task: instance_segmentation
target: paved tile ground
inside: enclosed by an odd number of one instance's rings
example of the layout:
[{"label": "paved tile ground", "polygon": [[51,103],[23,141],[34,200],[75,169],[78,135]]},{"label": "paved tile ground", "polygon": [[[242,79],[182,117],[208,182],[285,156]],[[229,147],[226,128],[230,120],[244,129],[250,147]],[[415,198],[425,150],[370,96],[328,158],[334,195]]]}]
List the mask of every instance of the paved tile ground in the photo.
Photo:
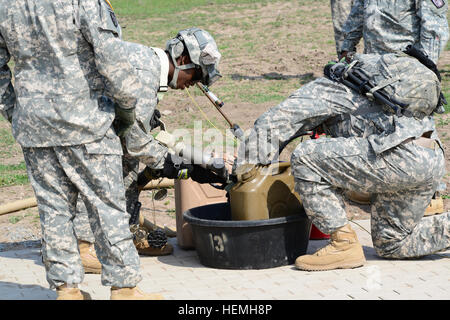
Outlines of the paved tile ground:
[{"label": "paved tile ground", "polygon": [[[319,272],[305,272],[297,270],[291,265],[261,270],[224,270],[204,267],[199,261],[196,250],[183,250],[177,246],[175,237],[169,240],[175,247],[173,255],[161,257],[141,257],[143,280],[139,285],[146,292],[161,292],[168,300],[221,300],[225,299],[240,300],[286,300],[303,299],[307,300],[338,299],[353,300],[382,299],[395,300],[399,299],[444,300],[450,299],[450,250],[415,260],[386,260],[378,258],[375,254],[369,234],[359,226],[353,225],[363,246],[367,261],[364,267],[348,270],[338,270]],[[56,295],[55,291],[48,289],[45,272],[39,253],[39,248],[0,252],[0,300],[22,299],[31,300],[40,300],[55,299]],[[101,286],[100,275],[87,275],[80,287],[91,294],[93,299],[109,299],[109,288]],[[327,240],[310,240],[307,253],[313,252],[326,244]],[[370,222],[366,220],[357,221],[365,230],[370,230]]]}]

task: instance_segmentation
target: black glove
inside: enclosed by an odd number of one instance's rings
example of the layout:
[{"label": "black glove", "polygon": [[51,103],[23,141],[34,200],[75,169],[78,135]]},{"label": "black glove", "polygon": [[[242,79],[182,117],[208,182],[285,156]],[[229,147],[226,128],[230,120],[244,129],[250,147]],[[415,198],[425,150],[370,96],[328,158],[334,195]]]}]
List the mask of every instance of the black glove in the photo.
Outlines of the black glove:
[{"label": "black glove", "polygon": [[193,165],[193,169],[190,174],[191,179],[201,184],[206,183],[220,183],[225,184],[227,183],[227,179],[223,176],[218,175],[209,170],[206,169],[198,165]]},{"label": "black glove", "polygon": [[151,119],[150,120],[150,127],[152,131],[155,128],[160,126],[161,125],[161,121],[159,119],[161,118],[161,114],[159,110],[157,109],[155,109]]},{"label": "black glove", "polygon": [[171,179],[188,179],[193,169],[193,165],[183,163],[182,159],[176,156],[169,153],[165,159],[164,168],[162,169],[161,176]]},{"label": "black glove", "polygon": [[160,178],[162,170],[156,170],[147,166],[140,172],[139,172],[137,181],[138,187],[140,190],[144,187],[152,180],[154,180]]},{"label": "black glove", "polygon": [[335,81],[339,81],[348,65],[344,60],[342,60],[338,62],[332,61],[328,62],[326,66],[324,68],[324,75],[329,79]]}]

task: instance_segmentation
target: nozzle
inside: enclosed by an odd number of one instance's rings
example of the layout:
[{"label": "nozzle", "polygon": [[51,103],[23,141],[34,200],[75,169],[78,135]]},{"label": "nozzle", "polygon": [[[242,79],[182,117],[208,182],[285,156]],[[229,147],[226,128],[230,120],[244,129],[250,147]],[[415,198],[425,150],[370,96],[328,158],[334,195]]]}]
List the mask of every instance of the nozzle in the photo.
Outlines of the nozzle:
[{"label": "nozzle", "polygon": [[220,108],[224,105],[223,101],[218,98],[214,93],[212,93],[206,85],[199,85],[200,88],[204,93],[210,100],[210,101],[218,107]]},{"label": "nozzle", "polygon": [[233,124],[232,128],[230,128],[231,131],[235,137],[239,140],[244,136],[244,132],[242,130],[237,124]]}]

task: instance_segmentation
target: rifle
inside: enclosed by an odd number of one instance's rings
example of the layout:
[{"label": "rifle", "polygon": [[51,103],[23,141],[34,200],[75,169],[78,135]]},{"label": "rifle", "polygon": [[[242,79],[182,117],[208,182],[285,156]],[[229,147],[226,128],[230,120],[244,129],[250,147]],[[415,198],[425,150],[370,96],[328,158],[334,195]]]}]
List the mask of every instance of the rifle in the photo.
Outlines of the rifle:
[{"label": "rifle", "polygon": [[[341,83],[363,95],[368,96],[368,93],[376,86],[371,83],[369,79],[359,68],[355,67],[358,62],[356,61],[349,65],[343,62],[329,63],[324,67],[324,75],[330,79]],[[405,109],[407,105],[396,100],[385,93],[383,89],[381,89],[371,93],[374,99],[375,100],[389,107],[393,113],[399,116],[406,115],[409,113]]]}]

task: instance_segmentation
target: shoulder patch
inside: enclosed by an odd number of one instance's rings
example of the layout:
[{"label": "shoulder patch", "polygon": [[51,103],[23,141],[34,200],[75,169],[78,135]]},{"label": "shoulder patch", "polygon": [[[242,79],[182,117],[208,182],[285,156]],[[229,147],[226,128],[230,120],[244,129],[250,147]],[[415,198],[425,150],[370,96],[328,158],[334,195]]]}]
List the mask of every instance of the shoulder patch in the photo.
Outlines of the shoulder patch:
[{"label": "shoulder patch", "polygon": [[108,6],[107,8],[110,14],[110,17],[112,22],[116,28],[120,25],[119,24],[113,8],[109,0],[104,0],[105,2]]},{"label": "shoulder patch", "polygon": [[112,10],[110,13],[111,19],[113,23],[116,28],[120,25],[119,24],[114,12]]},{"label": "shoulder patch", "polygon": [[432,2],[438,9],[443,7],[445,5],[445,1],[443,0],[431,0]]}]

